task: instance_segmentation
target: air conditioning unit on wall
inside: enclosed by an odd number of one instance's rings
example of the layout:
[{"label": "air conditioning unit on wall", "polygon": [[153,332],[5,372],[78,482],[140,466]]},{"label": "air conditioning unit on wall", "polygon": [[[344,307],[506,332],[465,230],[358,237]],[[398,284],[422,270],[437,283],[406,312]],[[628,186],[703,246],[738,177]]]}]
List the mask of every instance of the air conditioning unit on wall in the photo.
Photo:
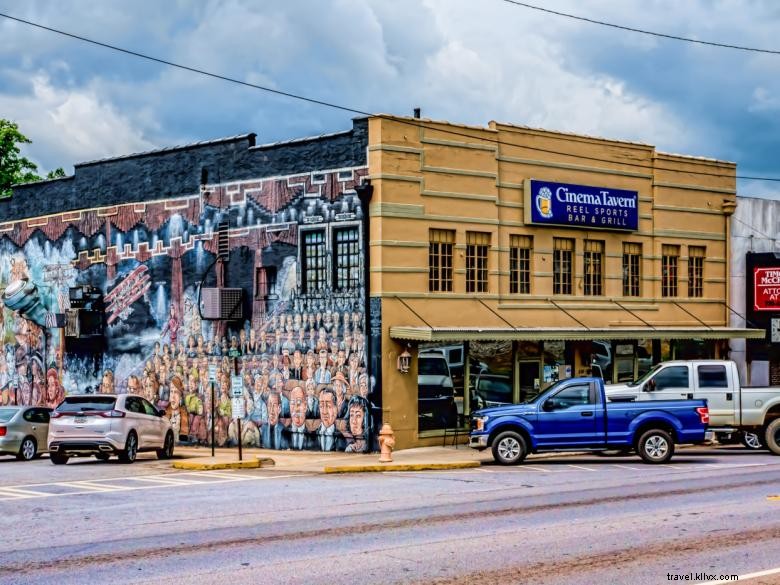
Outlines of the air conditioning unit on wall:
[{"label": "air conditioning unit on wall", "polygon": [[204,320],[236,320],[243,319],[243,289],[239,288],[201,288],[201,315]]}]

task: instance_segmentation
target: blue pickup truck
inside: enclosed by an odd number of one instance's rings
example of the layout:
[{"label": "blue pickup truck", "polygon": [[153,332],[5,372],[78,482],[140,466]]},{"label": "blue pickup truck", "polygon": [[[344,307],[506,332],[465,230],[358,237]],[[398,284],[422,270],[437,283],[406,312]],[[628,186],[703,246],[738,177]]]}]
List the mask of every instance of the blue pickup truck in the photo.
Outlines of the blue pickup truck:
[{"label": "blue pickup truck", "polygon": [[635,450],[646,463],[666,463],[673,456],[675,444],[704,442],[709,418],[707,400],[623,401],[618,397],[611,397],[612,402],[606,402],[603,380],[594,376],[561,380],[527,403],[476,410],[471,417],[470,446],[480,450],[491,448],[496,462],[505,465],[518,464],[530,453],[557,451],[574,451]]}]

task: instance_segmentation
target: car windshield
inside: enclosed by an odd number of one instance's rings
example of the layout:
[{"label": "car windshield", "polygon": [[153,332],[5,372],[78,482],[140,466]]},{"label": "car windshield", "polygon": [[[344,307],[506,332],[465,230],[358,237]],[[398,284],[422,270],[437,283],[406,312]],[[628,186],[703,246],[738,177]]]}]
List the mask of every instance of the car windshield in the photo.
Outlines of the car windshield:
[{"label": "car windshield", "polygon": [[662,364],[658,364],[652,368],[646,373],[638,379],[631,382],[627,382],[627,386],[635,386],[643,384],[648,378],[655,374],[655,373],[659,368]]},{"label": "car windshield", "polygon": [[446,360],[439,358],[421,357],[418,361],[418,375],[426,375],[449,376],[449,373]]},{"label": "car windshield", "polygon": [[113,409],[117,398],[113,396],[79,396],[77,397],[66,397],[64,401],[56,408],[56,412],[103,411],[108,411]]},{"label": "car windshield", "polygon": [[18,409],[6,408],[0,408],[0,422],[9,422],[18,411]]}]

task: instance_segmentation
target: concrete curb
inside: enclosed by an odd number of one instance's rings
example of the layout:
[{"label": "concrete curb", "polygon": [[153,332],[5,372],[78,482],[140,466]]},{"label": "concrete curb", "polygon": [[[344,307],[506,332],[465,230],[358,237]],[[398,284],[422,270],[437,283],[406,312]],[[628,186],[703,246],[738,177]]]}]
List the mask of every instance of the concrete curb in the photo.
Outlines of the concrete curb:
[{"label": "concrete curb", "polygon": [[324,466],[324,473],[329,474],[374,472],[397,471],[413,471],[436,470],[458,469],[473,468],[481,466],[479,461],[459,461],[458,462],[442,463],[425,463],[395,464],[359,465],[337,466]]},{"label": "concrete curb", "polygon": [[274,465],[275,463],[272,459],[260,457],[241,461],[214,461],[192,460],[183,460],[173,462],[172,467],[176,469],[204,471],[210,470],[233,469],[255,469]]}]

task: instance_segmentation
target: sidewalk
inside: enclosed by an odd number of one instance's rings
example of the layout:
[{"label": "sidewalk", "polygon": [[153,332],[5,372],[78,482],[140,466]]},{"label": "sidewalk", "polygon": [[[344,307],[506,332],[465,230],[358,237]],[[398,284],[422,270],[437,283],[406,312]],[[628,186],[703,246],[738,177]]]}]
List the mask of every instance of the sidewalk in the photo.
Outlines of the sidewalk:
[{"label": "sidewalk", "polygon": [[173,467],[178,469],[201,470],[217,469],[266,468],[271,467],[281,471],[319,473],[338,473],[392,471],[415,471],[439,469],[457,469],[477,467],[484,461],[491,461],[492,457],[489,451],[479,452],[464,446],[456,447],[423,447],[397,451],[392,453],[393,463],[379,463],[379,453],[365,454],[353,454],[340,452],[326,453],[321,452],[283,451],[249,448],[243,448],[243,462],[238,461],[238,448],[215,448],[215,457],[211,457],[211,447],[191,447],[179,446],[175,449]]}]

